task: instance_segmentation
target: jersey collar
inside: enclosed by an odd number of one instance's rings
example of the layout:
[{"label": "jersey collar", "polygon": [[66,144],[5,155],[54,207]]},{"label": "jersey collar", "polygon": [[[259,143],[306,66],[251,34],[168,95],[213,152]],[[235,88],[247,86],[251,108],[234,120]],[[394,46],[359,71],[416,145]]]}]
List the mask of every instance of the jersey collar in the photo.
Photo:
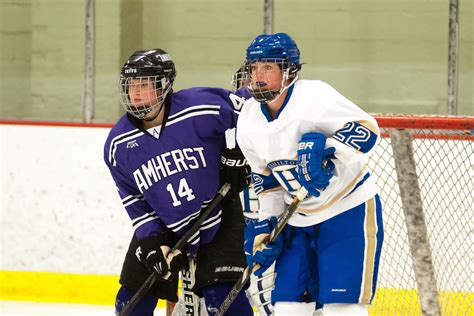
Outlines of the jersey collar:
[{"label": "jersey collar", "polygon": [[136,128],[145,133],[159,140],[159,136],[162,135],[165,126],[168,119],[170,113],[171,103],[171,93],[166,97],[164,105],[164,115],[162,124],[153,128],[146,130],[143,126],[142,120],[139,119],[133,116],[129,113],[126,113],[127,118]]},{"label": "jersey collar", "polygon": [[290,98],[294,87],[294,84],[290,86],[287,91],[288,91],[284,101],[282,105],[276,114],[276,117],[273,119],[267,108],[267,103],[265,102],[261,103],[261,110],[268,122],[271,122],[279,117],[280,114],[286,106],[289,101]]}]

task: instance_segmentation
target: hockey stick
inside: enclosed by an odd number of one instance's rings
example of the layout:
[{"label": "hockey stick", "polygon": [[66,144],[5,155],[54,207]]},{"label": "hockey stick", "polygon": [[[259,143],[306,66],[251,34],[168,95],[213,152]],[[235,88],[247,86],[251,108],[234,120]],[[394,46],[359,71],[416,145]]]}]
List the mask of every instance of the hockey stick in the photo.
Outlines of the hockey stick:
[{"label": "hockey stick", "polygon": [[[272,231],[269,236],[263,240],[263,243],[273,242],[283,229],[302,201],[306,196],[308,192],[304,187],[301,187],[297,194],[287,208],[278,222],[277,226]],[[243,273],[241,277],[234,286],[229,293],[219,308],[215,316],[223,316],[224,314],[233,302],[239,293],[248,281],[252,272],[257,270],[260,266],[257,262],[251,269],[248,265]]]},{"label": "hockey stick", "polygon": [[[225,183],[220,189],[209,204],[205,208],[198,219],[196,221],[191,227],[181,238],[174,246],[170,251],[169,254],[181,249],[196,232],[200,229],[201,225],[207,218],[215,207],[220,203],[230,190],[230,183]],[[133,309],[138,303],[145,295],[158,278],[158,275],[156,271],[153,271],[146,280],[143,284],[136,292],[124,307],[119,314],[119,316],[128,316]]]},{"label": "hockey stick", "polygon": [[171,314],[166,316],[197,316],[201,315],[201,300],[192,290],[195,284],[196,258],[189,258],[189,268],[181,271],[181,285],[178,302],[176,304]]}]

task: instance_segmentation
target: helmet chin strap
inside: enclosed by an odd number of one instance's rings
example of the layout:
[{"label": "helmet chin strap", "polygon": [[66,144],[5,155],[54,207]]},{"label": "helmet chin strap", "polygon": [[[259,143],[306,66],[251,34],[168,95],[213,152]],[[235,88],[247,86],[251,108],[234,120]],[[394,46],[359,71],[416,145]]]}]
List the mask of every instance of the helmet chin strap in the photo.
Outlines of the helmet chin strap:
[{"label": "helmet chin strap", "polygon": [[296,80],[298,79],[298,75],[297,74],[289,84],[285,84],[285,82],[289,79],[287,78],[288,76],[286,72],[285,75],[283,79],[282,80],[282,85],[279,91],[273,91],[271,92],[275,94],[274,95],[273,99],[269,100],[267,100],[267,103],[270,103],[276,101],[283,93],[284,92],[290,88],[288,87],[290,87],[295,84]]},{"label": "helmet chin strap", "polygon": [[[252,88],[250,84],[249,85],[250,94],[260,103],[271,103],[276,101],[281,95],[284,92],[295,83],[298,78],[299,78],[297,73],[293,72],[290,78],[290,68],[289,68],[283,72],[280,87],[278,90],[264,89],[268,84],[268,83],[264,81],[260,81],[255,83],[255,88]],[[287,84],[287,82],[291,77],[291,82]]]}]

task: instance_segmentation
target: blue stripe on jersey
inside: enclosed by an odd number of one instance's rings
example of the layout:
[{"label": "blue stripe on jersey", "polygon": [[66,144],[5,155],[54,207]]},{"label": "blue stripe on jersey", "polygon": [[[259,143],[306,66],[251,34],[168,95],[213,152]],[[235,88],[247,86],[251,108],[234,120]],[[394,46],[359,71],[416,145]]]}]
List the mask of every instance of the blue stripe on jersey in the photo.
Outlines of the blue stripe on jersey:
[{"label": "blue stripe on jersey", "polygon": [[370,177],[370,173],[368,171],[364,176],[355,186],[350,192],[343,197],[344,198],[345,198],[351,194],[359,187]]},{"label": "blue stripe on jersey", "polygon": [[266,176],[256,173],[252,173],[252,180],[254,188],[255,194],[259,194],[264,191],[270,189],[280,186],[279,182],[277,180],[274,176],[273,174]]},{"label": "blue stripe on jersey", "polygon": [[131,139],[139,137],[145,134],[138,129],[134,129],[134,130],[124,133],[120,134],[113,138],[110,144],[109,153],[109,161],[114,167],[116,164],[115,158],[114,158],[117,147],[118,144],[122,143]]},{"label": "blue stripe on jersey", "polygon": [[268,110],[266,102],[261,103],[261,110],[268,122],[272,122],[275,119],[278,119],[279,116],[286,106],[289,101],[290,97],[291,97],[294,86],[293,84],[288,88],[287,92],[288,91],[284,101],[282,105],[278,111],[277,112],[274,119],[272,116]]},{"label": "blue stripe on jersey", "polygon": [[266,301],[264,294],[270,290],[263,287],[263,280],[261,279],[260,278],[257,282],[257,286],[259,293],[259,298],[261,303],[262,301],[262,306],[267,314],[271,316],[272,312],[270,309],[268,305],[271,303],[271,300]]}]

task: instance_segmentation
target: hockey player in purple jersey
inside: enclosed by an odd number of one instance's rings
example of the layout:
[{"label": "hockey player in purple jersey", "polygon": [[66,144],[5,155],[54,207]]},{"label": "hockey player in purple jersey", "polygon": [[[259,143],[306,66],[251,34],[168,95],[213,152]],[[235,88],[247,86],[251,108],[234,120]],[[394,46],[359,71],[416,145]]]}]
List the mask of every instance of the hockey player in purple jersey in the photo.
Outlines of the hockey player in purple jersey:
[{"label": "hockey player in purple jersey", "polygon": [[[159,48],[134,52],[122,67],[119,85],[123,107],[127,112],[111,130],[104,147],[105,159],[116,185],[123,204],[133,224],[134,232],[122,269],[120,280],[121,286],[116,299],[117,314],[154,269],[162,277],[171,271],[172,277],[155,283],[149,293],[139,302],[130,315],[151,316],[159,298],[177,302],[176,292],[178,281],[178,273],[187,263],[186,254],[196,258],[196,279],[193,291],[204,298],[209,314],[219,306],[245,267],[245,257],[242,250],[244,223],[241,203],[238,192],[248,183],[249,169],[241,152],[229,136],[236,125],[239,110],[245,99],[229,91],[217,88],[194,88],[173,92],[172,87],[176,74],[175,65],[169,54]],[[200,230],[188,242],[186,250],[171,258],[167,253],[199,216],[201,211],[211,200],[225,181],[231,184],[230,196],[203,222]],[[230,309],[228,315],[253,315],[253,311],[243,292]]]}]

